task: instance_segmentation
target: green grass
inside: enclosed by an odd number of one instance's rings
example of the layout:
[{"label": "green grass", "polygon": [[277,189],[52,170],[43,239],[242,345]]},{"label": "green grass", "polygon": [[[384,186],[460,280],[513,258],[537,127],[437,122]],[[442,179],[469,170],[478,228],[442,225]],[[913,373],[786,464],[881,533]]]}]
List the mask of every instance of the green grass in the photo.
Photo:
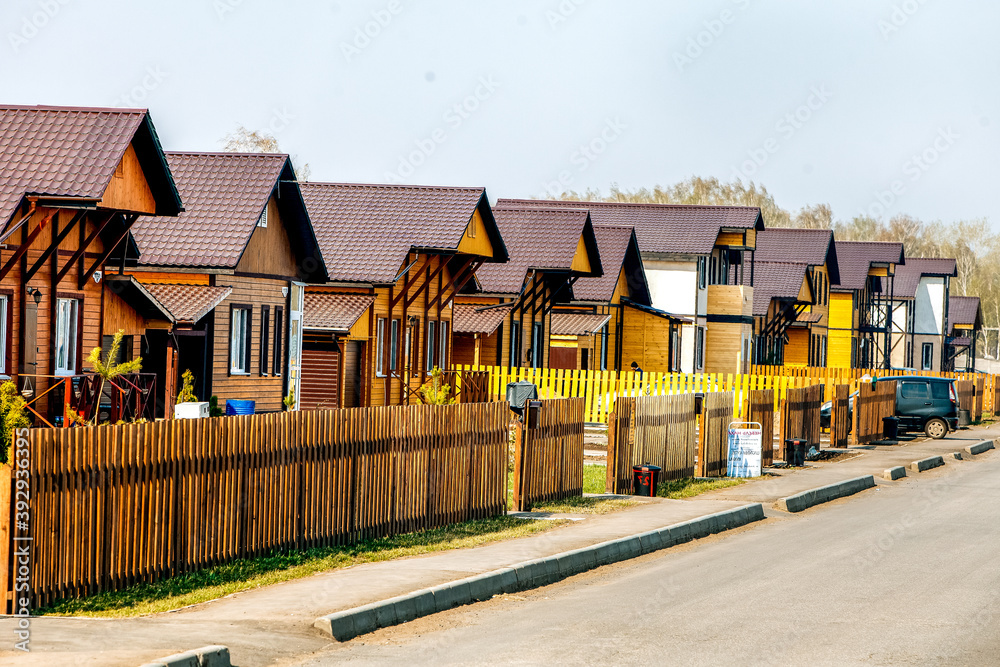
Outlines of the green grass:
[{"label": "green grass", "polygon": [[721,478],[709,480],[690,478],[682,478],[684,479],[666,481],[658,484],[657,495],[661,497],[676,499],[690,498],[706,492],[740,485],[745,483],[746,479],[736,478]]},{"label": "green grass", "polygon": [[599,498],[578,496],[556,501],[537,503],[532,507],[532,511],[541,512],[591,514],[606,514],[641,504],[640,500],[616,498]]},{"label": "green grass", "polygon": [[596,465],[586,464],[584,467],[583,492],[587,493],[602,494],[606,492],[606,484],[607,474],[605,465]]},{"label": "green grass", "polygon": [[363,563],[383,561],[440,551],[474,547],[493,542],[532,535],[563,525],[563,521],[533,521],[503,517],[470,521],[435,529],[363,542],[352,546],[310,549],[302,552],[277,553],[261,558],[239,560],[150,584],[140,584],[121,591],[107,592],[84,598],[63,600],[47,608],[36,610],[38,614],[83,615],[106,617],[128,617],[167,611],[219,598],[234,593]]}]

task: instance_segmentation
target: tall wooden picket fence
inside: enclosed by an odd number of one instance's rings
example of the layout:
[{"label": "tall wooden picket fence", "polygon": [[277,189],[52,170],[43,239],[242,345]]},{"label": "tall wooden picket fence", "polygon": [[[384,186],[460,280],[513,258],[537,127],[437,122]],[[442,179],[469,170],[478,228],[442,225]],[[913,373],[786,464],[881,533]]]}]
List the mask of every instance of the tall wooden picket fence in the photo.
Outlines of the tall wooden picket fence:
[{"label": "tall wooden picket fence", "polygon": [[831,407],[830,436],[830,446],[834,448],[847,448],[849,444],[851,425],[850,398],[850,385],[842,384],[834,386],[834,394]]},{"label": "tall wooden picket fence", "polygon": [[775,414],[773,390],[759,390],[749,392],[749,405],[744,414],[748,414],[747,421],[760,423],[762,430],[762,466],[769,466],[773,464],[774,446],[774,420]]},{"label": "tall wooden picket fence", "polygon": [[730,424],[734,421],[733,398],[732,392],[717,392],[705,394],[699,432],[699,442],[697,468],[697,475],[703,477],[722,477],[728,475],[728,432]]},{"label": "tall wooden picket fence", "polygon": [[983,416],[987,392],[985,378],[979,375],[974,382],[976,388],[972,418],[973,422],[980,422]]},{"label": "tall wooden picket fence", "polygon": [[[61,429],[33,429],[17,444],[13,467],[3,467],[0,497],[9,499],[0,520],[0,582],[9,614],[11,607],[12,544],[29,545],[32,551],[28,593],[35,607],[62,599],[121,589],[139,582],[150,582],[239,558],[252,557],[280,550],[339,545],[505,513],[509,422],[508,404],[494,402],[463,405],[386,407],[330,411],[315,411],[195,420],[169,420],[149,424]],[[14,481],[28,481],[27,521],[12,522],[11,502]],[[26,478],[15,478],[11,470],[28,470]]]},{"label": "tall wooden picket fence", "polygon": [[891,377],[907,374],[946,377],[961,380],[983,379],[984,383],[984,411],[994,412],[994,387],[998,386],[997,376],[966,373],[907,372],[883,369],[878,370],[753,366],[751,374],[689,374],[646,371],[642,374],[630,371],[588,371],[553,369],[513,368],[490,366],[455,366],[456,370],[488,371],[489,375],[489,392],[494,399],[503,400],[507,383],[527,380],[537,385],[541,398],[583,398],[585,402],[585,422],[606,423],[618,397],[658,396],[695,393],[732,392],[734,399],[733,411],[735,419],[747,421],[748,396],[752,391],[773,390],[775,411],[780,411],[789,389],[823,385],[824,401],[832,400],[835,385],[848,384],[851,392],[856,392],[863,376]]},{"label": "tall wooden picket fence", "polygon": [[659,481],[692,477],[695,471],[696,431],[695,398],[693,394],[672,396],[624,397],[617,400],[615,410],[609,417],[606,489],[608,493],[625,494],[632,492],[633,478],[632,469],[634,465],[650,464],[660,467]]},{"label": "tall wooden picket fence", "polygon": [[513,488],[513,508],[518,511],[529,511],[534,503],[582,495],[583,483],[584,439],[584,409],[583,398],[543,400],[537,414],[537,420],[533,425],[530,418],[526,418],[525,423],[518,422],[515,437]]},{"label": "tall wooden picket fence", "polygon": [[854,413],[854,424],[853,433],[856,444],[866,444],[881,440],[883,436],[883,418],[895,415],[896,399],[896,381],[890,380],[880,381],[876,383],[860,383]]},{"label": "tall wooden picket fence", "polygon": [[971,416],[974,410],[975,396],[975,383],[971,381],[960,381],[956,383],[956,390],[958,401],[959,409],[968,410]]},{"label": "tall wooden picket fence", "polygon": [[[793,438],[807,440],[808,446],[820,448],[820,413],[823,397],[823,385],[814,385],[809,387],[790,389],[783,407],[781,433],[779,437],[779,448],[784,448],[786,440]],[[787,453],[784,460],[788,460]]]}]

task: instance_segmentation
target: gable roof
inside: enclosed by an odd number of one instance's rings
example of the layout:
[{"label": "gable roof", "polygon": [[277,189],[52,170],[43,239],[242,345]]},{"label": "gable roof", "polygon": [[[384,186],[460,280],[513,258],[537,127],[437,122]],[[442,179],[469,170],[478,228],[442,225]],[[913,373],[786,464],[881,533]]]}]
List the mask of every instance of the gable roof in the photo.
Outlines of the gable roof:
[{"label": "gable roof", "polygon": [[778,262],[755,262],[755,271],[752,314],[755,316],[767,314],[771,300],[776,298],[797,300],[806,276],[807,265],[802,263]]},{"label": "gable roof", "polygon": [[510,294],[519,292],[529,271],[536,270],[548,273],[570,272],[582,236],[591,264],[590,276],[601,276],[603,272],[594,230],[588,210],[545,208],[531,206],[519,207],[498,204],[494,211],[496,222],[507,245],[509,256],[508,263],[484,265],[477,270],[476,277],[482,291],[489,293]]},{"label": "gable roof", "polygon": [[757,233],[754,262],[783,262],[802,263],[812,266],[827,265],[831,284],[837,284],[840,279],[834,236],[832,230],[797,229],[787,228],[770,228]]},{"label": "gable roof", "polygon": [[304,295],[303,322],[303,328],[328,330],[342,332],[348,332],[375,301],[375,296],[362,294],[307,293]]},{"label": "gable roof", "polygon": [[617,285],[620,273],[624,270],[630,297],[635,302],[647,305],[651,305],[647,281],[641,261],[638,245],[633,228],[624,226],[594,225],[594,232],[604,273],[598,277],[580,277],[573,286],[574,299],[584,301],[596,301],[607,302],[611,300]]},{"label": "gable roof", "polygon": [[905,265],[899,266],[896,270],[894,279],[893,292],[894,298],[914,298],[921,278],[924,276],[957,277],[957,265],[955,259],[939,258],[908,258]]},{"label": "gable roof", "polygon": [[186,205],[185,211],[176,218],[160,216],[141,217],[134,225],[133,232],[141,253],[140,263],[144,265],[233,268],[238,264],[262,213],[273,193],[278,192],[280,210],[288,231],[290,241],[300,260],[310,255],[318,257],[312,232],[294,180],[294,174],[287,154],[167,152],[167,159]]},{"label": "gable roof", "polygon": [[130,144],[135,146],[136,154],[155,200],[158,214],[175,216],[183,206],[166,163],[157,135],[146,110],[31,106],[0,106],[0,228],[4,228],[26,196],[68,197],[95,201],[101,199]]},{"label": "gable roof", "polygon": [[950,296],[948,303],[948,315],[949,329],[952,330],[956,327],[969,328],[974,328],[981,325],[980,297]]},{"label": "gable roof", "polygon": [[209,313],[232,293],[232,288],[223,286],[164,284],[140,283],[145,292],[150,295],[161,308],[169,313],[173,321],[195,324]]},{"label": "gable roof", "polygon": [[560,313],[553,312],[551,318],[551,335],[590,335],[599,333],[611,318],[610,314],[561,313]]},{"label": "gable roof", "polygon": [[490,262],[503,262],[508,259],[504,241],[496,227],[484,188],[322,183],[307,182],[300,185],[330,280],[352,282],[393,283],[410,251],[424,249],[456,251],[475,212],[479,210],[495,253]]},{"label": "gable roof", "polygon": [[469,333],[491,334],[496,331],[507,315],[513,308],[513,303],[497,307],[491,307],[481,304],[465,304],[455,303],[452,318],[452,324],[453,332],[457,334]]},{"label": "gable roof", "polygon": [[840,277],[840,281],[836,283],[831,282],[831,289],[843,291],[864,289],[867,283],[868,273],[872,263],[893,263],[899,266],[905,265],[902,244],[893,242],[869,242],[835,241]]},{"label": "gable roof", "polygon": [[561,208],[583,208],[589,210],[594,224],[634,227],[641,253],[694,254],[710,254],[722,229],[727,228],[764,230],[764,222],[759,208],[739,206],[711,206],[546,200],[526,200],[500,199],[496,206],[524,206],[528,205]]}]

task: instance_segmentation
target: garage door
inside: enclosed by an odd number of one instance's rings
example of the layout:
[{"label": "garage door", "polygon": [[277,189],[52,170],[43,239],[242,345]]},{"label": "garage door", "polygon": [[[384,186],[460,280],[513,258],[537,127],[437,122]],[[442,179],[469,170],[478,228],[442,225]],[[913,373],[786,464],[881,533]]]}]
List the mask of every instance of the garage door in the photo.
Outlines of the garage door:
[{"label": "garage door", "polygon": [[322,409],[335,409],[339,407],[340,354],[336,345],[312,343],[307,342],[303,344],[301,378],[301,409],[309,410]]}]

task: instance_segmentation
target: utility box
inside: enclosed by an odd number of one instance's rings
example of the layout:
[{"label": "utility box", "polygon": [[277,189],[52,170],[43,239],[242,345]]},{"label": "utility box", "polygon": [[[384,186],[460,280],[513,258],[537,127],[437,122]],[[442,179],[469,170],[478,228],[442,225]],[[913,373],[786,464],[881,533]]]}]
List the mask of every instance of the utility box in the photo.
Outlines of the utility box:
[{"label": "utility box", "polygon": [[197,419],[210,417],[210,404],[207,402],[185,402],[176,404],[174,408],[174,417],[177,419]]}]

